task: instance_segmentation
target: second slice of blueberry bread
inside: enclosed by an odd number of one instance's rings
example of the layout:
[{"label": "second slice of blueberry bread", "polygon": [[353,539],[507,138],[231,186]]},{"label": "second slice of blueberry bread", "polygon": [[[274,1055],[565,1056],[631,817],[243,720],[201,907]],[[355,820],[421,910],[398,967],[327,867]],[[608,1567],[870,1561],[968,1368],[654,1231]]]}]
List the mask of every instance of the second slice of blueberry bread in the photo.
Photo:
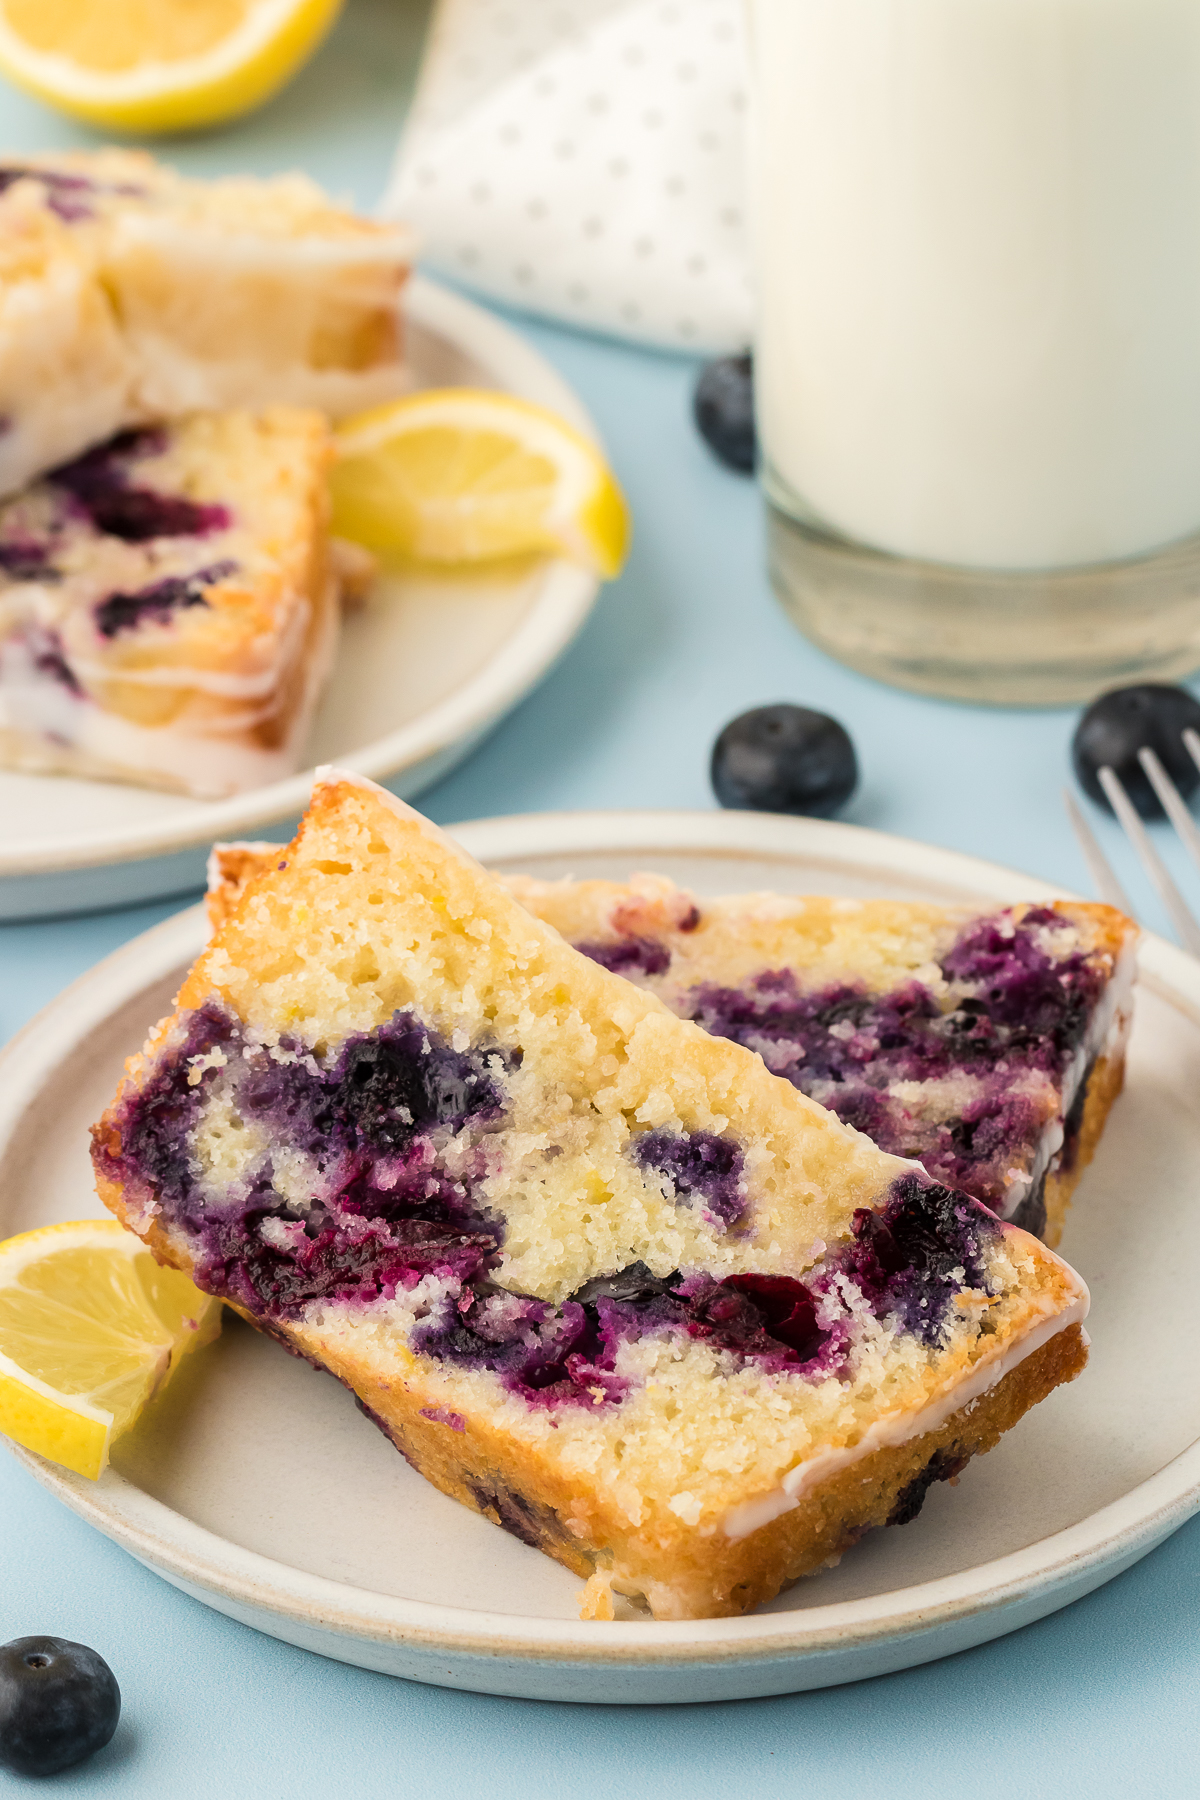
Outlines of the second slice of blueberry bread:
[{"label": "second slice of blueberry bread", "polygon": [[930,1482],[951,1477],[1085,1362],[1086,1291],[1075,1273],[1034,1239],[845,1126],[738,1045],[711,1035],[573,949],[419,815],[359,778],[325,774],[297,839],[250,882],[93,1132],[100,1197],[161,1256],[347,1385],[411,1463],[445,1491],[588,1578],[586,1611],[609,1616],[612,1590],[644,1598],[660,1619],[741,1613],[848,1549],[868,1528],[913,1517]]},{"label": "second slice of blueberry bread", "polygon": [[1111,906],[1064,900],[999,908],[756,894],[702,901],[655,876],[630,881],[539,882],[515,875],[507,883],[520,900],[589,956],[656,994],[678,1014],[760,1053],[768,1066],[889,1151],[919,1160],[932,1176],[985,1202],[992,1210],[1057,1246],[1073,1191],[1093,1155],[1123,1081],[1132,1007],[1138,927]]},{"label": "second slice of blueberry bread", "polygon": [[328,423],[315,411],[281,407],[260,412],[201,413],[158,427],[123,433],[0,505],[0,764],[21,769],[123,780],[205,796],[230,794],[293,772],[333,657],[338,627],[338,579],[328,531],[327,471],[332,449]]}]

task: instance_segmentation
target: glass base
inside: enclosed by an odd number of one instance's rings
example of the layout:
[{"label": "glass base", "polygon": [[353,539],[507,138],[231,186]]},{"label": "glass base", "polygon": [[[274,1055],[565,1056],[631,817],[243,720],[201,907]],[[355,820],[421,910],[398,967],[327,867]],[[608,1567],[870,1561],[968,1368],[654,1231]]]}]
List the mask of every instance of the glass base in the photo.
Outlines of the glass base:
[{"label": "glass base", "polygon": [[800,631],[834,658],[887,683],[939,696],[993,704],[1053,705],[1086,702],[1108,688],[1142,680],[1177,680],[1200,667],[1200,534],[1141,559],[1041,573],[980,571],[899,558],[858,545],[793,518],[768,501],[768,563],[774,591]]}]

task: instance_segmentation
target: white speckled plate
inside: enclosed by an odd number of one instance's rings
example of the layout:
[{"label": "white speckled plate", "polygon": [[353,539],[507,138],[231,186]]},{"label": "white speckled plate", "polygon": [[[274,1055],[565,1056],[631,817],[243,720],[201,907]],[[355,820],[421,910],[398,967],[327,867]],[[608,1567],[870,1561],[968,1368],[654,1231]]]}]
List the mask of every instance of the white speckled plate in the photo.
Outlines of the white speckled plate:
[{"label": "white speckled plate", "polygon": [[[1160,1304],[1164,1245],[1175,1268],[1200,1261],[1200,964],[1153,938],[1145,945],[1126,1091],[1077,1196],[1062,1248],[1093,1288],[1091,1364],[1078,1382],[1055,1393],[951,1488],[935,1487],[916,1522],[871,1535],[831,1571],[802,1582],[752,1617],[695,1623],[577,1622],[578,1579],[424,1484],[336,1385],[236,1321],[148,1414],[95,1485],[16,1450],[45,1487],[168,1580],[216,1608],[275,1636],[342,1660],[428,1682],[539,1699],[647,1703],[732,1699],[806,1689],[876,1675],[976,1645],[1047,1615],[1120,1573],[1200,1508],[1200,1389],[1173,1310]],[[730,813],[550,815],[471,823],[455,833],[478,858],[507,870],[620,877],[650,867],[709,895],[756,888],[999,903],[1052,896],[1045,884],[970,858],[847,826]],[[87,1160],[87,1126],[111,1096],[124,1059],[164,1010],[203,933],[196,908],[137,939],[66,991],[6,1051],[0,1082],[0,1237],[46,1222],[98,1213]]]},{"label": "white speckled plate", "polygon": [[[195,890],[202,885],[207,848],[214,839],[288,835],[306,800],[313,766],[332,761],[385,781],[410,799],[450,770],[543,677],[582,626],[600,591],[595,575],[563,561],[541,561],[518,573],[442,577],[414,575],[381,579],[367,608],[346,619],[336,669],[309,740],[305,773],[227,800],[200,801],[126,785],[0,771],[0,921],[127,904]],[[405,301],[408,358],[419,386],[473,385],[504,389],[553,408],[592,438],[596,431],[576,394],[529,344],[485,310],[421,277],[410,282]]]}]

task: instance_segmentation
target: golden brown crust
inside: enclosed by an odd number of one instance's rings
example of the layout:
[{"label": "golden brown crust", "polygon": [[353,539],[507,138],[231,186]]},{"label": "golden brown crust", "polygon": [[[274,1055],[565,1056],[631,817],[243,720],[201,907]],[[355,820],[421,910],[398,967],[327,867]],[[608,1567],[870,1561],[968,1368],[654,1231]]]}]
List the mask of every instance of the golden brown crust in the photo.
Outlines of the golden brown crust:
[{"label": "golden brown crust", "polygon": [[[666,1509],[656,1508],[636,1526],[606,1494],[591,1487],[585,1492],[486,1416],[450,1414],[422,1384],[422,1363],[411,1356],[384,1382],[369,1360],[344,1347],[332,1350],[317,1330],[283,1322],[267,1325],[238,1308],[246,1321],[330,1372],[353,1391],[412,1466],[444,1493],[482,1514],[585,1578],[601,1570],[619,1592],[645,1597],[656,1617],[721,1617],[742,1614],[772,1598],[793,1580],[819,1569],[853,1546],[865,1531],[887,1524],[898,1513],[914,1517],[928,1479],[953,1479],[972,1456],[985,1453],[1036,1403],[1081,1372],[1088,1358],[1082,1329],[1072,1324],[1012,1368],[990,1391],[952,1414],[942,1425],[906,1442],[872,1451],[819,1484],[792,1509],[742,1539],[696,1533]],[[143,1236],[160,1262],[189,1268],[175,1244],[155,1221]],[[124,1219],[121,1194],[102,1187],[101,1199]]]},{"label": "golden brown crust", "polygon": [[[885,900],[848,902],[823,896],[748,895],[727,897],[695,906],[690,896],[660,876],[640,875],[625,884],[600,880],[545,882],[517,874],[499,878],[529,912],[551,924],[569,942],[613,934],[614,916],[623,934],[676,932],[681,947],[700,943],[723,925],[753,950],[757,964],[778,955],[781,925],[800,929],[808,946],[822,949],[847,936],[847,920],[856,939],[884,938],[899,941],[915,928],[932,942],[976,915],[979,909]],[[251,876],[268,869],[284,845],[216,845],[207,903],[214,929],[231,917]],[[1050,903],[1055,910],[1088,930],[1088,951],[1117,958],[1138,930],[1132,921],[1110,905],[1071,900]],[[1029,905],[1011,908],[1018,919]],[[916,960],[910,948],[906,961]]]},{"label": "golden brown crust", "polygon": [[[936,1456],[948,1474],[958,1472],[973,1455],[985,1453],[1032,1406],[1081,1372],[1088,1358],[1081,1327],[1073,1324],[1023,1360],[980,1399],[954,1413],[943,1425],[905,1443],[872,1451],[814,1488],[795,1508],[739,1541],[718,1534],[702,1536],[663,1510],[635,1527],[595,1489],[584,1493],[562,1481],[543,1461],[478,1417],[463,1417],[463,1430],[421,1412],[429,1403],[416,1377],[385,1386],[351,1359],[332,1370],[376,1416],[407,1460],[440,1490],[502,1525],[582,1576],[605,1569],[618,1591],[646,1597],[656,1617],[725,1617],[750,1611],[853,1546],[865,1531],[886,1524]],[[312,1356],[312,1341],[302,1329],[282,1327],[277,1334],[304,1355]]]},{"label": "golden brown crust", "polygon": [[282,859],[288,845],[263,842],[215,843],[210,854],[205,905],[211,933],[214,937],[234,915],[249,884],[258,876],[267,874]]},{"label": "golden brown crust", "polygon": [[[675,933],[673,953],[684,957],[720,938],[722,950],[735,939],[749,965],[777,964],[784,928],[806,952],[801,967],[816,966],[823,954],[836,949],[838,970],[844,972],[844,946],[880,943],[879,972],[888,982],[910,973],[943,939],[976,914],[976,909],[886,900],[849,902],[818,896],[785,897],[768,894],[726,897],[694,907],[690,895],[658,876],[634,876],[629,884],[597,880],[545,882],[517,874],[499,877],[527,911],[553,926],[569,943],[614,936],[614,918],[623,936]],[[214,931],[232,917],[251,878],[269,869],[284,845],[215,845],[206,906]],[[1087,930],[1088,952],[1108,955],[1115,962],[1138,928],[1116,909],[1099,903],[1061,901],[1051,903],[1055,910]],[[1017,918],[1030,908],[1011,908]]]},{"label": "golden brown crust", "polygon": [[[978,909],[881,899],[849,902],[824,896],[741,895],[694,903],[692,896],[658,875],[634,875],[628,883],[595,880],[546,882],[517,874],[499,878],[522,905],[572,943],[614,941],[646,935],[670,940],[673,972],[668,987],[686,990],[692,965],[703,962],[706,980],[716,960],[726,984],[784,962],[808,972],[815,983],[852,971],[874,991],[883,991],[925,971]],[[1053,908],[1085,931],[1087,953],[1107,955],[1115,962],[1138,928],[1116,909],[1097,903],[1058,901]],[[253,869],[246,862],[232,879],[221,878],[210,890],[208,904],[214,929],[233,913]],[[276,847],[263,846],[265,868]],[[1029,906],[1011,908],[1018,920]]]},{"label": "golden brown crust", "polygon": [[1050,1248],[1057,1249],[1062,1237],[1067,1211],[1078,1183],[1094,1156],[1113,1104],[1122,1091],[1125,1077],[1125,1058],[1123,1050],[1116,1055],[1103,1057],[1098,1061],[1088,1077],[1084,1109],[1077,1141],[1069,1160],[1047,1176],[1044,1189],[1046,1224],[1042,1237]]},{"label": "golden brown crust", "polygon": [[1106,953],[1116,959],[1129,942],[1136,939],[1140,933],[1136,923],[1117,909],[1106,904],[1080,901],[1052,902],[1056,910],[1089,922],[1094,932],[1093,948]]},{"label": "golden brown crust", "polygon": [[[670,947],[670,968],[660,977],[645,977],[645,984],[678,1009],[694,985],[712,981],[715,966],[720,984],[737,986],[768,968],[788,967],[802,975],[803,986],[815,988],[850,976],[872,993],[887,992],[914,978],[939,991],[944,984],[937,966],[963,928],[993,909],[880,899],[850,900],[827,897],[755,893],[698,901],[662,877],[639,873],[624,884],[597,880],[544,882],[516,874],[503,877],[505,884],[530,912],[552,924],[569,942],[613,945],[645,935]],[[1085,902],[1056,901],[1052,908],[1075,926],[1083,952],[1115,959],[1137,928],[1114,908]],[[1005,908],[1017,922],[1041,902]]]},{"label": "golden brown crust", "polygon": [[232,915],[250,882],[278,865],[286,846],[257,842],[216,843],[210,854],[207,889],[205,902],[211,935],[215,936]]},{"label": "golden brown crust", "polygon": [[815,1489],[797,1508],[728,1550],[727,1572],[741,1577],[726,1588],[732,1604],[714,1608],[708,1617],[752,1610],[793,1580],[820,1568],[852,1546],[864,1531],[888,1523],[906,1491],[939,1455],[961,1467],[974,1455],[986,1453],[1031,1408],[1061,1383],[1075,1379],[1087,1362],[1087,1350],[1081,1326],[1073,1324],[1020,1363],[978,1401],[959,1410],[939,1428],[903,1444],[876,1450]]}]

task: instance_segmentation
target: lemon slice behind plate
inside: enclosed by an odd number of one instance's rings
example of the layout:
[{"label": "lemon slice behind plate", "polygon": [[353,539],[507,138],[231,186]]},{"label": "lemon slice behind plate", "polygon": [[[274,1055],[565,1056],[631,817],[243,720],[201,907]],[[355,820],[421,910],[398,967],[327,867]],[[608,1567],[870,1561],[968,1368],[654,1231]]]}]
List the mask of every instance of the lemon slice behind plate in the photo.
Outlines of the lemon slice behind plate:
[{"label": "lemon slice behind plate", "polygon": [[56,1225],[0,1242],[0,1433],[62,1465],[95,1479],[107,1464],[111,1443],[131,1426],[173,1373],[186,1352],[210,1341],[220,1332],[221,1302],[201,1293],[183,1273],[159,1267],[141,1242],[114,1219]]},{"label": "lemon slice behind plate", "polygon": [[426,563],[467,564],[537,552],[564,555],[610,578],[620,571],[628,546],[629,518],[623,495],[598,448],[550,410],[500,391],[452,388],[423,391],[346,420],[336,434],[338,458],[332,473],[333,530],[382,554]]},{"label": "lemon slice behind plate", "polygon": [[250,110],[273,94],[312,53],[340,11],[343,0],[25,0],[23,0],[0,0],[0,70],[53,106],[112,130],[151,133],[181,131],[208,125]]}]

